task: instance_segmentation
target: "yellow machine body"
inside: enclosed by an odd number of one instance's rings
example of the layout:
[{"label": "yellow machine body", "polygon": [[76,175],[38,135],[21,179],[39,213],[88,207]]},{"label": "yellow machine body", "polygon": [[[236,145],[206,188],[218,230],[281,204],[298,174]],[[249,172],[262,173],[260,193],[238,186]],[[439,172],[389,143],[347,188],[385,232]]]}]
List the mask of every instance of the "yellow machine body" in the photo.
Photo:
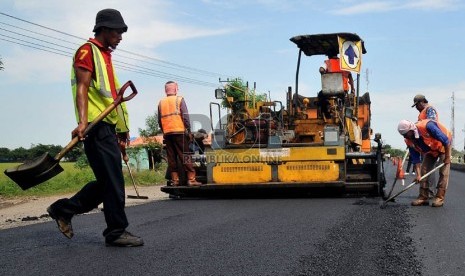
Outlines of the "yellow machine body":
[{"label": "yellow machine body", "polygon": [[293,147],[274,149],[263,148],[237,149],[230,149],[218,150],[207,152],[207,160],[213,164],[215,164],[212,169],[210,178],[213,184],[233,184],[252,185],[255,183],[265,184],[278,182],[282,184],[289,183],[319,183],[329,181],[341,181],[341,171],[344,166],[345,152],[343,147],[321,147]]},{"label": "yellow machine body", "polygon": [[[275,189],[303,193],[316,187],[337,187],[345,190],[367,191],[378,196],[383,192],[385,181],[382,166],[380,134],[372,140],[371,117],[371,103],[369,93],[360,94],[358,71],[356,76],[357,82],[356,90],[349,91],[343,86],[344,76],[353,73],[345,70],[327,72],[321,71],[321,89],[312,97],[303,96],[297,91],[302,53],[308,56],[324,55],[328,58],[335,55],[342,56],[340,40],[350,41],[350,47],[357,47],[359,60],[366,51],[363,40],[357,34],[347,33],[335,33],[331,34],[305,35],[291,38],[299,49],[299,57],[297,65],[295,91],[289,86],[286,95],[286,102],[272,101],[266,96],[259,100],[255,97],[255,87],[250,94],[249,87],[236,82],[226,84],[224,89],[215,89],[215,98],[221,99],[222,103],[210,103],[210,121],[218,121],[218,127],[212,126],[211,148],[205,152],[204,159],[200,158],[202,167],[195,171],[204,185],[197,187],[163,187],[161,191],[180,196],[195,196],[208,195],[218,192],[228,195],[240,190],[246,193]],[[213,118],[212,106],[218,106],[218,118]],[[221,107],[225,107],[227,111],[226,116],[221,116]],[[373,147],[372,141],[377,142],[377,148]]]}]

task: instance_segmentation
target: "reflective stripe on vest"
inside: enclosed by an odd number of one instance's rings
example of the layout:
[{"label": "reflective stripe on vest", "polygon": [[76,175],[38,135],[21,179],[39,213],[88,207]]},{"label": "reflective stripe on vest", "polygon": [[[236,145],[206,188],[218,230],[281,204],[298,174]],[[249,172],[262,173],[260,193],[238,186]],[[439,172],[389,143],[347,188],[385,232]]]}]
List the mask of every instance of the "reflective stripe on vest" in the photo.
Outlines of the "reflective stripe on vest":
[{"label": "reflective stripe on vest", "polygon": [[159,104],[160,114],[159,114],[161,121],[163,132],[164,134],[175,133],[180,133],[185,131],[184,123],[182,118],[181,109],[181,104],[183,97],[181,96],[168,96],[161,100]]},{"label": "reflective stripe on vest", "polygon": [[[91,122],[108,106],[113,103],[114,100],[112,96],[108,74],[104,58],[97,46],[90,42],[86,42],[91,46],[93,57],[95,75],[95,79],[92,79],[88,90],[88,121]],[[102,120],[111,124],[115,124],[117,132],[129,132],[128,115],[125,103],[122,103],[106,117]],[[79,121],[79,116],[76,103],[77,83],[74,69],[72,64],[71,77],[71,82],[77,123]],[[113,76],[117,93],[119,92],[120,84],[115,74],[113,72]]]},{"label": "reflective stripe on vest", "polygon": [[430,153],[434,156],[438,156],[440,152],[441,153],[445,153],[445,149],[441,142],[432,137],[428,132],[426,126],[429,121],[435,122],[441,131],[446,135],[451,143],[451,134],[445,126],[438,122],[430,119],[426,119],[415,123],[418,130],[419,134],[423,139],[424,143],[430,148],[430,152],[423,152],[421,148],[416,146],[413,142],[408,139],[405,140],[408,146],[413,146],[418,152],[423,153]]}]

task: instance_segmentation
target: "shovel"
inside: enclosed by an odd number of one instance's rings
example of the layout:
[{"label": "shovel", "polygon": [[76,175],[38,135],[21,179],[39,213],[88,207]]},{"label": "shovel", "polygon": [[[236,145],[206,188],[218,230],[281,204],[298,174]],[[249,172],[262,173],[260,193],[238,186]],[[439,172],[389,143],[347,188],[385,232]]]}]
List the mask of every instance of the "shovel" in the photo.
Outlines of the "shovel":
[{"label": "shovel", "polygon": [[390,201],[401,194],[408,190],[420,181],[424,179],[437,170],[445,165],[445,163],[442,163],[421,177],[419,181],[417,182],[416,180],[394,195],[385,200],[381,206],[382,209],[384,209],[389,201]]},{"label": "shovel", "polygon": [[[48,152],[37,158],[29,162],[5,170],[4,173],[24,190],[31,188],[55,176],[64,170],[59,164],[59,162],[79,141],[79,137],[75,136],[54,158]],[[123,102],[131,100],[137,93],[137,91],[132,81],[127,81],[121,88],[114,102],[110,105],[96,118],[88,125],[84,132],[86,134],[98,123],[102,120],[120,104]],[[130,85],[132,92],[128,97],[123,97],[125,91]]]},{"label": "shovel", "polygon": [[132,171],[128,163],[129,158],[128,157],[126,153],[125,149],[122,149],[123,160],[125,163],[128,169],[132,183],[136,193],[136,196],[132,195],[127,195],[127,198],[138,199],[148,199],[148,196],[140,196],[133,176]]},{"label": "shovel", "polygon": [[[391,184],[391,188],[389,193],[387,197],[385,198],[390,198],[393,191],[396,183],[398,179],[396,174],[396,176],[392,185]],[[409,153],[409,151],[407,147],[406,152],[402,160],[402,164],[404,164]]]}]

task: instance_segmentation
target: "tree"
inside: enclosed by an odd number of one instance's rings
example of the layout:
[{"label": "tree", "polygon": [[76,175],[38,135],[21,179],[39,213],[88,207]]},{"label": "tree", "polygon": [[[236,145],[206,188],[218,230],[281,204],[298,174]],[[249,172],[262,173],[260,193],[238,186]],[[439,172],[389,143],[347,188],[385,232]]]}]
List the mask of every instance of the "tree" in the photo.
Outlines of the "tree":
[{"label": "tree", "polygon": [[384,146],[383,144],[383,150],[385,154],[390,154],[391,157],[403,157],[405,153],[405,150],[396,149],[392,148],[389,144],[385,144]]},{"label": "tree", "polygon": [[11,153],[10,149],[2,147],[1,149],[0,147],[0,162],[7,162],[12,160]]},{"label": "tree", "polygon": [[462,153],[454,148],[452,148],[452,153],[451,151],[452,155],[453,156],[458,156],[462,155]]},{"label": "tree", "polygon": [[[53,157],[57,155],[63,148],[62,146],[58,145],[46,145],[40,144],[36,145],[32,144],[30,148],[28,149],[21,147],[11,150],[7,148],[0,148],[0,162],[22,162],[34,160],[43,155],[47,153]],[[73,161],[75,160],[70,160]]]},{"label": "tree", "polygon": [[76,162],[77,160],[81,158],[81,156],[85,155],[84,152],[83,143],[78,143],[75,147],[68,152],[65,157],[66,159],[66,161],[72,162]]},{"label": "tree", "polygon": [[28,159],[29,153],[30,152],[26,149],[22,147],[14,149],[10,153],[12,159],[11,160],[11,161],[16,162],[20,162]]},{"label": "tree", "polygon": [[158,122],[158,113],[155,112],[153,115],[149,115],[146,119],[145,121],[146,129],[143,129],[139,128],[139,135],[143,137],[148,137],[157,135],[161,131]]},{"label": "tree", "polygon": [[85,154],[81,154],[77,159],[74,165],[75,168],[82,169],[87,168],[89,165],[89,163],[86,155]]},{"label": "tree", "polygon": [[28,151],[28,159],[32,160],[48,152],[51,156],[54,156],[58,154],[63,148],[62,146],[56,145],[44,145],[42,144],[34,145],[34,143]]},{"label": "tree", "polygon": [[152,139],[149,137],[155,136],[161,132],[158,122],[158,113],[155,112],[153,115],[149,115],[145,120],[146,124],[146,129],[139,128],[139,135],[143,138],[145,145],[143,146],[146,150],[148,155],[149,163],[149,170],[155,169],[156,165],[160,163],[162,158],[161,157],[161,153],[163,145]]},{"label": "tree", "polygon": [[[228,83],[225,87],[226,93],[226,97],[232,97],[234,101],[243,101],[248,100],[248,108],[253,108],[253,102],[266,101],[266,94],[255,94],[255,91],[249,90],[247,84],[244,83],[239,77]],[[230,103],[228,99],[224,99],[222,103],[222,107],[230,107]],[[253,101],[254,97],[256,99]]]}]

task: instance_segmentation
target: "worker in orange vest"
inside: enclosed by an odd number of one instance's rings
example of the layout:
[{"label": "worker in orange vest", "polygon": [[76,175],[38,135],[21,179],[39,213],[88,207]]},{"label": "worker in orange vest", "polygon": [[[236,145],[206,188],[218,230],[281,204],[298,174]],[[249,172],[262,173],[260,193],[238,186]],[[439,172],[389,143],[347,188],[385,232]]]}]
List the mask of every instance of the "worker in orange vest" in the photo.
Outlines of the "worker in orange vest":
[{"label": "worker in orange vest", "polygon": [[418,94],[414,97],[413,101],[414,103],[411,108],[415,107],[420,112],[418,116],[418,121],[420,121],[426,119],[430,119],[434,120],[439,121],[439,118],[437,110],[432,106],[428,104],[428,101],[423,94]]},{"label": "worker in orange vest", "polygon": [[196,181],[196,173],[192,161],[189,146],[191,136],[189,116],[186,104],[183,97],[177,95],[178,89],[178,83],[169,80],[165,85],[165,91],[166,97],[160,100],[158,107],[158,122],[164,136],[168,162],[168,170],[170,173],[171,179],[171,183],[174,187],[179,185],[179,173],[181,168],[177,168],[178,160],[180,160],[184,170],[187,172],[187,186],[198,186],[202,184]]},{"label": "worker in orange vest", "polygon": [[330,54],[329,56],[328,54],[328,59],[324,61],[324,64],[319,68],[319,72],[322,74],[329,73],[342,73],[343,81],[343,90],[346,92],[350,91],[349,90],[349,85],[351,93],[355,93],[355,89],[353,81],[353,78],[350,72],[342,70],[341,71],[340,60],[337,56],[337,54]]},{"label": "worker in orange vest", "polygon": [[[439,122],[430,119],[426,119],[415,123],[407,120],[402,120],[398,125],[398,132],[404,137],[410,153],[412,157],[412,163],[414,164],[416,173],[416,181],[420,182],[420,188],[418,198],[412,202],[412,206],[416,206],[429,205],[429,201],[428,197],[429,189],[427,180],[420,180],[422,175],[424,175],[433,169],[435,164],[438,160],[442,161],[445,165],[439,169],[439,179],[437,185],[437,191],[432,206],[435,207],[443,207],[445,195],[447,188],[449,179],[451,156],[451,134],[447,128]],[[420,153],[423,157],[420,168]]]},{"label": "worker in orange vest", "polygon": [[[414,103],[411,108],[415,107],[419,111],[418,120],[419,121],[427,119],[436,120],[434,121],[439,121],[439,116],[437,110],[432,106],[428,104],[428,101],[423,94],[418,94],[414,97],[413,101]],[[430,192],[429,191],[430,195],[434,195],[435,184],[433,183],[435,179],[435,175],[432,175],[432,176],[428,178],[428,184]]]}]

